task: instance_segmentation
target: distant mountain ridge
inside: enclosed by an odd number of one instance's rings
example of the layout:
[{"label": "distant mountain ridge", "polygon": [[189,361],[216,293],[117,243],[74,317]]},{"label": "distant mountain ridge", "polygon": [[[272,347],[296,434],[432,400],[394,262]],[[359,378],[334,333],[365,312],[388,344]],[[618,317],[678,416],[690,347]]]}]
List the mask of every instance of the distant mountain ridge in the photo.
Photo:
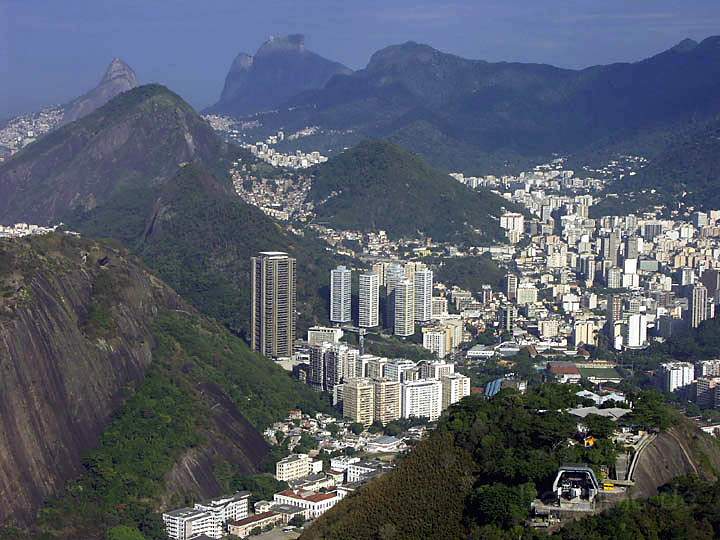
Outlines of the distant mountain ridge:
[{"label": "distant mountain ridge", "polygon": [[94,88],[66,105],[62,123],[73,122],[89,114],[123,92],[133,89],[139,85],[136,75],[132,68],[121,59],[115,58],[111,62],[98,85]]},{"label": "distant mountain ridge", "polygon": [[[488,172],[501,169],[507,164],[543,159],[554,153],[573,153],[630,140],[648,132],[682,124],[720,113],[720,37],[710,37],[698,43],[688,39],[659,54],[638,62],[595,66],[579,70],[563,69],[548,65],[469,60],[413,42],[391,46],[374,53],[366,68],[353,73],[336,75],[322,88],[295,96],[276,114],[262,115],[262,123],[270,130],[281,127],[289,130],[308,125],[348,133],[347,140],[360,136],[388,138],[424,156],[434,165],[449,170],[463,169],[467,172]],[[335,150],[346,144],[341,137],[334,140]],[[313,138],[305,138],[301,144],[312,147]]]},{"label": "distant mountain ridge", "polygon": [[330,61],[305,48],[305,37],[299,33],[287,36],[272,37],[264,43],[253,56],[242,52],[236,57],[231,66],[219,101],[207,110],[211,112],[243,116],[273,109],[300,93],[322,87],[334,75],[351,73],[350,69],[337,62]]}]

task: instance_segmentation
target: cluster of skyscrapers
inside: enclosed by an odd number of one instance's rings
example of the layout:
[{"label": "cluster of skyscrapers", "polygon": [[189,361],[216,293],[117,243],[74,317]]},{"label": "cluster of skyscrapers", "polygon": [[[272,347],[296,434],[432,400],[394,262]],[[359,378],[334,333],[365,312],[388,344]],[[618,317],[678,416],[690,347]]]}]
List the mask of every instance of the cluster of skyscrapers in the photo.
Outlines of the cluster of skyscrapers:
[{"label": "cluster of skyscrapers", "polygon": [[[384,288],[384,321],[387,328],[392,329],[395,335],[405,337],[415,334],[416,324],[430,321],[432,316],[433,271],[418,263],[410,267],[396,263],[380,264],[374,266],[372,270],[361,272],[358,276],[357,323],[360,328],[372,328],[379,327],[381,323],[381,287]],[[353,323],[353,272],[345,266],[339,266],[330,272],[330,322],[340,325]]]}]

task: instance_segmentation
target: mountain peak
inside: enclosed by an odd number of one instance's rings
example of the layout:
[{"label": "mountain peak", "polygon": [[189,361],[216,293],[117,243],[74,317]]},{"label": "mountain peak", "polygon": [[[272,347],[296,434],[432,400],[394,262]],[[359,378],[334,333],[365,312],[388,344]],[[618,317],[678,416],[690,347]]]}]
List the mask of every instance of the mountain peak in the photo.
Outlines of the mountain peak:
[{"label": "mountain peak", "polygon": [[689,52],[696,48],[699,44],[698,42],[689,38],[686,38],[671,48],[670,51],[672,51],[680,53],[684,53]]},{"label": "mountain peak", "polygon": [[393,45],[383,48],[372,55],[367,67],[369,69],[390,65],[404,65],[410,63],[427,63],[443,53],[426,44],[418,43],[414,41],[408,41],[401,44]]},{"label": "mountain peak", "polygon": [[347,67],[327,59],[305,48],[305,36],[301,34],[292,34],[285,36],[273,36],[261,45],[253,57],[242,52],[236,56],[228,73],[219,102],[207,110],[210,112],[242,116],[275,109],[286,104],[290,98],[307,91],[322,88],[334,75],[352,73]]},{"label": "mountain peak", "polygon": [[128,64],[119,58],[114,58],[108,66],[103,77],[100,82],[101,86],[103,84],[109,83],[118,79],[125,79],[133,87],[138,85],[136,74]]},{"label": "mountain peak", "polygon": [[256,53],[256,56],[270,53],[283,51],[286,52],[301,52],[305,51],[305,36],[302,34],[292,34],[285,36],[272,36],[260,47]]},{"label": "mountain peak", "polygon": [[139,84],[135,73],[129,65],[119,58],[114,58],[110,63],[98,85],[94,88],[66,105],[63,120],[63,124],[73,122],[91,113],[118,95],[134,88]]}]

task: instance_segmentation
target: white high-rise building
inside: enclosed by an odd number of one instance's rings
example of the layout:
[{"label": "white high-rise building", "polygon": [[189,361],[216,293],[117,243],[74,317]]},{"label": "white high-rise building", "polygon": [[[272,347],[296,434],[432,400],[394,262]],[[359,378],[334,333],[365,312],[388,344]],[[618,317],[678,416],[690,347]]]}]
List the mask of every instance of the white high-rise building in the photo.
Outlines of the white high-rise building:
[{"label": "white high-rise building", "polygon": [[364,273],[359,276],[359,326],[363,328],[373,328],[379,326],[379,278],[377,274],[373,273]]},{"label": "white high-rise building", "polygon": [[387,328],[394,328],[395,314],[395,303],[396,293],[395,291],[398,284],[405,279],[405,270],[403,266],[397,263],[391,263],[386,266],[385,271],[386,301],[385,324]]},{"label": "white high-rise building", "polygon": [[384,425],[400,418],[401,410],[401,387],[399,381],[392,381],[385,379],[373,380],[374,392],[374,421],[379,421]]},{"label": "white high-rise building", "polygon": [[403,280],[398,283],[394,291],[394,334],[400,336],[412,336],[415,332],[415,308],[414,303],[415,298],[413,282],[409,280]]},{"label": "white high-rise building", "polygon": [[515,275],[510,273],[505,276],[505,292],[506,296],[509,301],[513,301],[517,298],[518,277]]},{"label": "white high-rise building", "polygon": [[688,308],[689,322],[691,328],[696,328],[700,326],[700,324],[708,318],[708,313],[707,288],[701,284],[694,284],[692,287]]},{"label": "white high-rise building", "polygon": [[432,302],[433,280],[433,274],[432,270],[426,269],[415,271],[414,276],[415,308],[415,320],[419,322],[425,322],[432,319]]},{"label": "white high-rise building", "polygon": [[405,418],[427,418],[431,421],[437,420],[442,412],[442,384],[440,380],[433,379],[404,382],[402,386],[402,416]]},{"label": "white high-rise building", "polygon": [[694,364],[687,362],[673,362],[661,364],[661,368],[663,388],[666,392],[670,392],[687,387],[692,384],[694,377]]},{"label": "white high-rise building", "polygon": [[163,514],[163,519],[168,537],[174,540],[189,540],[204,535],[211,538],[218,539],[224,537],[224,532],[228,522],[244,519],[248,516],[250,492],[242,491],[230,496],[208,500],[195,504],[193,509],[184,508]]},{"label": "white high-rise building", "polygon": [[408,374],[416,371],[416,363],[407,359],[395,359],[385,364],[384,369],[384,377],[390,380],[401,382],[409,380]]},{"label": "white high-rise building", "polygon": [[445,318],[448,314],[448,305],[447,298],[443,296],[439,297],[432,297],[432,316],[434,319]]},{"label": "white high-rise building", "polygon": [[204,534],[211,537],[215,530],[213,517],[210,513],[201,511],[191,508],[181,508],[163,514],[163,519],[167,536],[173,540],[188,540]]},{"label": "white high-rise building", "polygon": [[633,314],[628,317],[626,329],[626,335],[625,346],[629,348],[640,348],[647,345],[647,319],[646,315],[640,314]]},{"label": "white high-rise building", "polygon": [[597,346],[598,342],[597,335],[597,329],[595,323],[592,321],[575,321],[573,329],[573,341],[576,347],[581,344],[593,346]]},{"label": "white high-rise building", "polygon": [[313,326],[308,329],[307,336],[308,345],[313,345],[323,343],[338,343],[343,336],[343,332],[342,328],[332,327]]},{"label": "white high-rise building", "polygon": [[347,323],[351,322],[351,270],[343,266],[339,266],[331,271],[330,276],[330,321],[336,323]]},{"label": "white high-rise building", "polygon": [[398,283],[405,279],[405,270],[403,266],[397,263],[391,263],[386,266],[385,271],[385,279],[386,291],[389,296],[394,290]]},{"label": "white high-rise building", "polygon": [[512,233],[518,234],[522,234],[524,230],[524,216],[519,213],[508,212],[500,216],[500,227],[506,230],[509,236]]},{"label": "white high-rise building", "polygon": [[457,402],[464,397],[470,395],[470,378],[458,373],[453,373],[442,376],[440,379],[442,387],[442,410]]}]

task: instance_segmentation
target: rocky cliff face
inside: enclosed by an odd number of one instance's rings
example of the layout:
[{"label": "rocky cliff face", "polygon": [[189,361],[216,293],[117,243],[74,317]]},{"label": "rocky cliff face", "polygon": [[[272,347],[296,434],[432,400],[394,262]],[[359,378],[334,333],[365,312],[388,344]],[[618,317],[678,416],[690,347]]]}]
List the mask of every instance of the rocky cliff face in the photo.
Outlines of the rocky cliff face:
[{"label": "rocky cliff face", "polygon": [[65,106],[65,110],[62,122],[66,124],[77,120],[91,113],[121,93],[135,88],[139,84],[135,73],[129,65],[119,58],[114,58],[110,64],[98,85],[93,89],[74,100]]},{"label": "rocky cliff face", "polygon": [[225,85],[218,103],[208,110],[214,112],[241,116],[277,108],[293,96],[305,91],[321,88],[336,74],[348,74],[352,71],[341,64],[324,58],[306,49],[303,35],[296,34],[270,38],[258,50],[253,57],[242,52],[236,57],[226,78]]},{"label": "rocky cliff face", "polygon": [[682,421],[679,425],[659,434],[657,438],[640,455],[634,477],[636,483],[631,495],[636,498],[646,498],[657,494],[658,488],[668,483],[679,476],[692,475],[708,480],[715,480],[720,477],[720,442],[715,438],[700,431],[688,421]]},{"label": "rocky cliff face", "polygon": [[[125,385],[141,379],[152,358],[151,352],[153,344],[149,324],[159,306],[170,308],[182,303],[172,291],[117,252],[95,244],[62,237],[48,237],[41,240],[3,240],[0,244],[2,267],[0,271],[3,293],[0,303],[0,490],[6,502],[0,509],[0,523],[12,518],[23,520],[29,518],[44,498],[56,492],[67,479],[79,473],[81,453],[94,444],[111,414],[120,403]],[[107,317],[112,317],[114,327],[112,338],[102,328]]]},{"label": "rocky cliff face", "polygon": [[[64,235],[49,235],[28,239],[0,239],[0,472],[0,494],[6,502],[0,508],[0,524],[33,522],[36,511],[46,499],[61,492],[66,482],[84,472],[81,457],[96,444],[113,414],[138,385],[153,362],[157,337],[152,325],[160,313],[173,312],[200,319],[170,288],[149,273],[125,252],[99,243]],[[254,472],[267,451],[266,443],[220,386],[199,376],[192,378],[187,390],[203,415],[202,444],[188,449],[167,479],[167,500],[185,497],[205,497],[217,495],[222,489],[212,473],[217,462],[232,462],[238,471]],[[183,370],[184,364],[167,369]],[[83,538],[95,537],[93,531]],[[101,528],[96,535],[104,538]]]}]

